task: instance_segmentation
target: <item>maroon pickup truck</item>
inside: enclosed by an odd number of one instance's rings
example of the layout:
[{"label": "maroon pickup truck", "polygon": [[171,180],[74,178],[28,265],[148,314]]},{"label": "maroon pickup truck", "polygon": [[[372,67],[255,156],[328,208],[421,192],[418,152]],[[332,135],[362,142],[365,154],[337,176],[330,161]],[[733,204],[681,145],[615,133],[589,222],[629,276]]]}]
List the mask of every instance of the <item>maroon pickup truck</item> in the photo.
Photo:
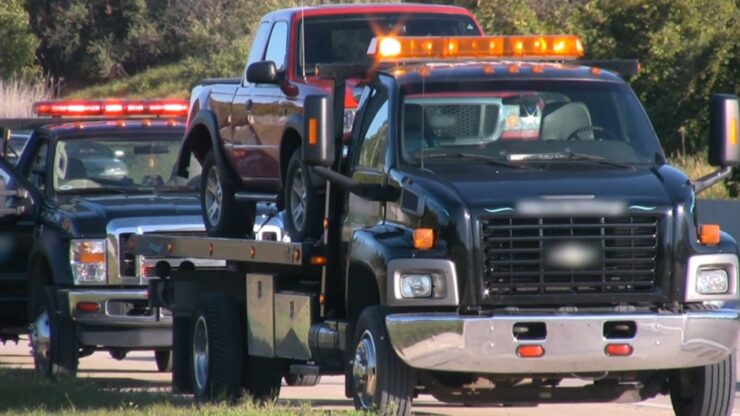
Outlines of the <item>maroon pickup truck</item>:
[{"label": "maroon pickup truck", "polygon": [[[256,201],[272,201],[286,211],[286,228],[294,242],[316,237],[321,233],[324,198],[301,160],[303,98],[322,89],[328,92],[332,86],[325,80],[319,80],[314,72],[317,65],[342,63],[357,64],[368,63],[367,46],[373,37],[391,34],[411,36],[470,36],[483,34],[480,25],[469,11],[460,7],[414,4],[358,4],[354,5],[332,5],[278,10],[265,16],[258,27],[242,78],[205,81],[193,89],[187,129],[176,170],[178,175],[186,177],[192,153],[203,166],[201,198],[204,222],[210,235],[225,237],[240,237],[252,232]],[[351,130],[360,89],[356,80],[349,80],[346,86],[344,123],[345,131]]]}]

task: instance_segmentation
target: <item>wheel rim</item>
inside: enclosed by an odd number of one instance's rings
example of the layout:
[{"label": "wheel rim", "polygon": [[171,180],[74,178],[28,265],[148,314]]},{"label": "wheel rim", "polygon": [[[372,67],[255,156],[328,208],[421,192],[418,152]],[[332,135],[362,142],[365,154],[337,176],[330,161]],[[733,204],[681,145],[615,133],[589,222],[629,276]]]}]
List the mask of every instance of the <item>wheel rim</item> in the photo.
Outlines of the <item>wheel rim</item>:
[{"label": "wheel rim", "polygon": [[206,212],[206,217],[210,225],[216,226],[219,223],[222,212],[223,190],[218,173],[218,167],[213,164],[208,171],[205,190],[205,198],[204,205]]},{"label": "wheel rim", "polygon": [[201,315],[196,322],[194,331],[193,348],[193,367],[194,379],[196,387],[199,392],[205,392],[208,374],[208,362],[209,358],[208,341],[208,333],[205,320]]},{"label": "wheel rim", "polygon": [[302,170],[299,168],[295,170],[292,182],[290,196],[290,209],[292,222],[297,230],[302,230],[305,220],[307,192],[306,186]]},{"label": "wheel rim", "polygon": [[363,409],[371,409],[376,392],[377,378],[377,370],[376,347],[372,335],[369,331],[365,331],[356,347],[352,373],[355,393]]},{"label": "wheel rim", "polygon": [[50,364],[50,326],[48,313],[44,310],[39,315],[32,325],[30,337],[33,358],[37,368],[44,373],[48,371]]}]

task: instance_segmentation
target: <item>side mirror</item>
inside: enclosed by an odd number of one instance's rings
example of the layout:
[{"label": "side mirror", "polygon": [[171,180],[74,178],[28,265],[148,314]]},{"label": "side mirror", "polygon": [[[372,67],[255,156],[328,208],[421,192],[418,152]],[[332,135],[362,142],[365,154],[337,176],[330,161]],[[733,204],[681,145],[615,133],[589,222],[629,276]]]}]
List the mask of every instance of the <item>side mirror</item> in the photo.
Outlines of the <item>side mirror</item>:
[{"label": "side mirror", "polygon": [[304,163],[311,166],[330,166],[334,164],[335,158],[335,142],[334,127],[333,106],[332,99],[326,95],[308,95],[305,100],[304,105],[304,130],[302,150]]},{"label": "side mirror", "polygon": [[710,104],[710,128],[709,161],[710,165],[724,167],[740,165],[740,110],[737,96],[729,94],[716,94],[711,97]]},{"label": "side mirror", "polygon": [[248,82],[258,84],[276,84],[278,80],[278,72],[275,63],[271,61],[259,61],[248,65],[246,77]]}]

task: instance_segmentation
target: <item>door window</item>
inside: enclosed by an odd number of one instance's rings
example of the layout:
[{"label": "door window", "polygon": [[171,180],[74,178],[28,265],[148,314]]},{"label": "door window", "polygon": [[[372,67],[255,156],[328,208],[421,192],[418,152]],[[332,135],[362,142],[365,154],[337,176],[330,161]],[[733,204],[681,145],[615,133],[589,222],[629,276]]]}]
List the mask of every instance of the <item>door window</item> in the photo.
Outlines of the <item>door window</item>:
[{"label": "door window", "polygon": [[282,70],[285,68],[287,40],[288,24],[285,22],[280,21],[275,23],[271,33],[264,60],[274,62],[278,70]]},{"label": "door window", "polygon": [[[383,170],[385,163],[385,155],[387,146],[389,130],[388,125],[388,102],[387,98],[378,96],[375,107],[377,111],[368,124],[362,136],[359,158],[357,162],[358,167],[370,168],[379,170]],[[373,102],[369,105],[373,106]]]}]

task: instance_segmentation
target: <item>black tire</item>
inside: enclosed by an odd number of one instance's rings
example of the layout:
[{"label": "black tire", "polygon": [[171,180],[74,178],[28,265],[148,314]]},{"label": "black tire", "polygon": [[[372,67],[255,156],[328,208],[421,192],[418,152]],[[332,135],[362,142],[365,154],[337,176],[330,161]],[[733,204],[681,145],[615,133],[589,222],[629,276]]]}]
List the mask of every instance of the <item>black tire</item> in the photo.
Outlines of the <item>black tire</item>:
[{"label": "black tire", "polygon": [[199,301],[193,321],[191,343],[192,358],[190,365],[193,383],[193,392],[197,401],[236,401],[241,395],[242,361],[242,332],[237,308],[233,299],[227,295],[213,294],[203,296]]},{"label": "black tire", "polygon": [[44,376],[55,380],[61,376],[75,376],[78,366],[78,358],[79,349],[75,325],[70,319],[61,316],[57,300],[57,292],[55,288],[47,286],[42,289],[44,301],[43,305],[39,305],[39,316],[35,318],[32,331],[32,352],[35,368]]},{"label": "black tire", "polygon": [[254,400],[261,403],[271,403],[276,401],[280,392],[283,370],[280,361],[276,359],[250,356],[244,360],[242,385],[250,397]]},{"label": "black tire", "polygon": [[679,416],[726,416],[731,415],[734,403],[736,383],[736,353],[732,354],[718,363],[702,367],[679,370],[670,380],[671,400],[675,414]]},{"label": "black tire", "polygon": [[192,326],[192,320],[188,317],[183,317],[175,316],[173,319],[173,335],[172,358],[173,364],[172,373],[173,389],[177,392],[189,394],[193,392],[193,385],[191,369],[192,357],[192,349],[191,345],[192,336],[191,332]]},{"label": "black tire", "polygon": [[[378,306],[367,307],[361,314],[356,325],[354,340],[352,345],[353,357],[353,398],[356,409],[376,411],[382,414],[410,415],[416,380],[415,371],[400,359],[390,345],[385,323],[383,309]],[[364,373],[375,375],[375,390],[371,391],[365,388],[362,382],[362,378],[357,375],[363,373],[359,368],[370,361],[366,358],[373,356],[369,342],[374,350],[375,364],[374,372],[368,365],[364,367],[369,369]]]},{"label": "black tire", "polygon": [[319,195],[311,182],[309,169],[301,160],[301,148],[299,147],[293,153],[288,164],[284,186],[285,224],[287,230],[292,241],[301,242],[311,238],[317,239],[321,236],[323,229],[323,221],[325,206],[325,200],[324,195]]},{"label": "black tire", "polygon": [[202,180],[200,190],[201,212],[208,235],[215,237],[243,237],[252,232],[255,220],[256,206],[255,202],[238,202],[235,198],[235,179],[221,169],[216,162],[214,153],[211,149],[204,160]]},{"label": "black tire", "polygon": [[292,374],[288,374],[284,376],[287,386],[313,386],[317,385],[320,381],[321,377],[320,375],[310,375]]},{"label": "black tire", "polygon": [[171,351],[167,350],[156,350],[155,353],[155,360],[157,368],[159,372],[168,372],[172,371],[173,363]]}]

